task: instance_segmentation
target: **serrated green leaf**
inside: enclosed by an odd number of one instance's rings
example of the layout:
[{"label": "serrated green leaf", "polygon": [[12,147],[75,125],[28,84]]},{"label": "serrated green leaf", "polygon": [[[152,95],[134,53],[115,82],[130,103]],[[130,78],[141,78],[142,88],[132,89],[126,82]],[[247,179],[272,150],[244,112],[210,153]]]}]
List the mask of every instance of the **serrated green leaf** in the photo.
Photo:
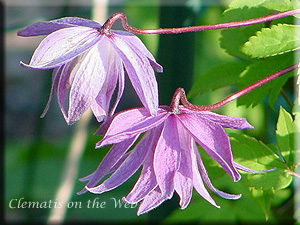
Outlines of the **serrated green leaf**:
[{"label": "serrated green leaf", "polygon": [[276,139],[281,153],[288,165],[292,165],[294,161],[295,141],[295,136],[296,132],[295,125],[294,123],[291,115],[281,107],[280,106],[279,116],[276,129]]},{"label": "serrated green leaf", "polygon": [[[293,52],[285,54],[263,59],[254,63],[247,67],[247,69],[241,74],[241,78],[238,82],[238,89],[241,89],[259,80],[272,74],[293,64],[294,61]],[[273,107],[278,96],[280,92],[280,89],[285,83],[288,78],[294,74],[291,72],[286,74],[255,89],[246,94],[238,99],[238,105],[244,105],[247,107],[251,106],[254,107],[258,104],[262,102],[265,97],[269,94],[269,106]]]},{"label": "serrated green leaf", "polygon": [[285,24],[279,24],[271,26],[270,28],[262,28],[262,30],[257,32],[255,36],[250,37],[249,41],[244,44],[241,48],[242,52],[254,58],[259,58],[268,57],[274,55],[282,54],[287,52],[296,50],[300,48],[300,38],[296,33],[296,29],[299,29],[299,26],[295,25]]},{"label": "serrated green leaf", "polygon": [[276,170],[269,172],[261,174],[254,174],[248,175],[249,187],[266,190],[272,188],[276,190],[284,188],[291,184],[292,178],[286,170],[287,169],[287,165],[281,161],[277,155],[270,149],[264,144],[256,139],[245,135],[239,134],[232,134],[230,139],[233,153],[235,161],[245,166],[255,170],[261,170],[274,168],[275,166]]},{"label": "serrated green leaf", "polygon": [[266,0],[268,1],[263,1],[265,2],[261,5],[269,9],[271,9],[279,11],[285,11],[289,10],[296,9],[299,4],[299,0]]},{"label": "serrated green leaf", "polygon": [[235,0],[230,3],[229,8],[233,8],[252,7],[257,7],[261,6],[270,9],[280,11],[284,11],[288,10],[295,9],[299,3],[299,1],[297,0],[250,0],[252,1],[246,0]]},{"label": "serrated green leaf", "polygon": [[[248,60],[252,58],[240,51],[240,48],[246,41],[258,31],[262,29],[266,25],[262,24],[253,25],[244,27],[233,28],[224,30],[221,31],[220,46],[229,54],[236,57]],[[236,8],[225,11],[222,16],[220,22],[228,22],[244,20],[263,16],[268,15],[272,11],[263,7],[257,8],[249,8],[245,7],[243,8]]]},{"label": "serrated green leaf", "polygon": [[191,89],[188,94],[188,98],[194,97],[198,95],[199,94],[206,92],[210,90],[213,90],[227,86],[232,85],[239,79],[239,75],[246,67],[250,63],[239,61],[237,62],[230,62],[215,66],[206,73],[201,75],[198,79],[193,85]]}]

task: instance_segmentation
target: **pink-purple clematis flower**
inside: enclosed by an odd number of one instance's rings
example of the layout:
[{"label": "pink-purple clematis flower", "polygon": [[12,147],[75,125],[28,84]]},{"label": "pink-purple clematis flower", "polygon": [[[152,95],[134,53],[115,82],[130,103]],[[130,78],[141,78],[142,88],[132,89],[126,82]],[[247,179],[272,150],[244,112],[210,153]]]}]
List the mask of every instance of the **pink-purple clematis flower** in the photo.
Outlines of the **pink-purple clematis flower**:
[{"label": "pink-purple clematis flower", "polygon": [[[29,64],[21,63],[26,67],[39,70],[54,69],[53,74],[53,82],[49,100],[43,115],[47,112],[53,91],[57,93],[59,105],[67,123],[71,124],[78,120],[87,109],[91,107],[93,113],[99,122],[107,118],[111,99],[118,82],[118,92],[115,103],[112,107],[110,114],[113,113],[122,95],[124,89],[125,71],[142,103],[147,110],[152,115],[156,115],[158,107],[158,89],[153,68],[158,72],[162,72],[162,67],[156,63],[155,59],[140,40],[134,35],[128,32],[118,31],[102,32],[100,24],[94,21],[75,17],[68,17],[46,22],[38,22],[28,26],[18,32],[18,36],[27,36],[48,35],[40,44],[35,51],[31,59]],[[69,97],[68,106],[68,110],[65,109],[65,100],[67,96]]]},{"label": "pink-purple clematis flower", "polygon": [[[223,128],[242,129],[254,128],[243,118],[229,117],[206,111],[192,111],[180,105],[175,111],[166,106],[159,107],[157,116],[150,116],[145,108],[136,108],[122,112],[114,116],[106,129],[103,139],[95,146],[99,148],[106,145],[113,145],[109,152],[104,158],[95,172],[80,181],[88,181],[87,185],[79,194],[89,191],[96,194],[100,194],[118,187],[136,172],[142,166],[141,174],[133,188],[123,201],[129,204],[134,204],[141,202],[137,214],[142,214],[156,207],[166,200],[171,198],[175,190],[180,198],[179,204],[182,210],[187,207],[191,199],[193,187],[206,201],[219,208],[206,189],[205,184],[213,192],[226,199],[238,199],[241,195],[228,194],[217,189],[211,183],[197,148],[196,143],[200,145],[230,176],[234,181],[238,181],[241,177],[238,170],[250,172],[266,172],[264,171],[254,171],[234,162],[228,137]],[[142,133],[146,133],[132,150],[128,151]],[[111,173],[111,176],[98,185],[104,176]]]}]

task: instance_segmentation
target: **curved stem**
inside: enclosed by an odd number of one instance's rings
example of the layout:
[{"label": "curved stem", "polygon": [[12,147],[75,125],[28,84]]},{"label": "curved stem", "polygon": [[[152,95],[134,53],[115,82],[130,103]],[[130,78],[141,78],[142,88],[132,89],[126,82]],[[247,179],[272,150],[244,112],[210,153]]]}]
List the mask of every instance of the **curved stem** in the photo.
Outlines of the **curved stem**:
[{"label": "curved stem", "polygon": [[198,111],[210,111],[219,108],[224,105],[242,96],[243,95],[264,84],[297,68],[298,67],[298,63],[297,63],[274,73],[248,86],[240,90],[220,101],[214,104],[210,105],[194,105],[187,100],[185,93],[183,88],[178,88],[175,92],[170,106],[172,110],[175,114],[179,112],[178,105],[179,107],[179,101],[181,101],[182,105],[191,110]]},{"label": "curved stem", "polygon": [[237,21],[217,24],[209,25],[191,26],[187,27],[175,28],[169,28],[147,29],[140,29],[132,27],[128,24],[127,18],[125,14],[121,13],[116,13],[109,17],[101,29],[101,32],[106,33],[104,34],[110,35],[111,28],[116,21],[116,20],[121,19],[121,22],[124,29],[132,33],[141,34],[176,34],[181,33],[201,31],[206,30],[210,30],[236,27],[245,26],[261,23],[268,22],[277,19],[293,15],[300,13],[300,9],[295,9],[286,11],[273,14],[262,17],[255,18],[247,20]]}]

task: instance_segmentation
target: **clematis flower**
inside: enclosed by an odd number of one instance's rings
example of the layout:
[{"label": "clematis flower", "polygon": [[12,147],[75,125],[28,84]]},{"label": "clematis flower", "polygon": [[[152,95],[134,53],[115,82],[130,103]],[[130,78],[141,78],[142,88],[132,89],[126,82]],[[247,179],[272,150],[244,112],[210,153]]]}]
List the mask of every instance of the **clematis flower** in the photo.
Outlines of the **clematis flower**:
[{"label": "clematis flower", "polygon": [[[233,161],[229,139],[223,128],[242,129],[254,128],[243,118],[229,117],[206,111],[192,111],[180,105],[177,110],[171,110],[166,106],[159,107],[157,116],[149,116],[145,108],[136,108],[119,113],[113,117],[101,141],[96,144],[97,148],[107,145],[113,145],[95,172],[80,181],[89,181],[83,190],[78,194],[89,192],[99,194],[109,191],[119,186],[129,178],[142,166],[141,174],[133,188],[123,201],[129,204],[134,204],[141,202],[137,214],[142,214],[156,207],[166,200],[171,198],[176,191],[180,198],[179,204],[182,210],[187,207],[191,199],[193,188],[207,201],[214,206],[219,208],[206,189],[205,184],[214,193],[226,199],[238,199],[241,195],[229,194],[215,188],[211,182],[200,156],[196,143],[200,145],[229,175],[236,183],[241,177],[238,170],[254,173],[267,171],[255,171],[247,168]],[[144,135],[131,151],[129,149],[144,132]],[[111,176],[98,185],[104,176],[111,173]]]},{"label": "clematis flower", "polygon": [[[124,90],[125,71],[142,103],[147,110],[152,115],[156,115],[158,107],[158,89],[153,68],[158,72],[162,72],[162,67],[156,63],[155,59],[140,40],[134,35],[130,33],[121,31],[102,32],[100,24],[94,21],[75,17],[68,17],[46,22],[38,22],[28,26],[18,32],[18,35],[26,37],[31,36],[48,35],[40,44],[35,51],[31,59],[29,64],[21,63],[24,67],[40,70],[54,69],[53,74],[53,82],[49,99],[46,107],[42,116],[44,116],[49,107],[53,92],[56,92],[60,108],[67,123],[71,124],[78,120],[87,109],[91,107],[93,113],[99,122],[107,118],[111,99],[118,82],[118,92],[115,103],[112,107],[110,114],[113,114]],[[69,91],[68,111],[66,111],[65,102],[67,95],[67,91]]]}]

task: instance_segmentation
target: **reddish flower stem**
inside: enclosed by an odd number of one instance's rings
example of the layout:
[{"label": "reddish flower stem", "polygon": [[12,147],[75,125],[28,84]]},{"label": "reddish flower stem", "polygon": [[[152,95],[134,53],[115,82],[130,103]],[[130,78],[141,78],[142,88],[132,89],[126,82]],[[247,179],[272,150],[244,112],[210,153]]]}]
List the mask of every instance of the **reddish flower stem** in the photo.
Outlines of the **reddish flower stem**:
[{"label": "reddish flower stem", "polygon": [[122,13],[116,13],[109,17],[101,29],[101,31],[109,36],[111,28],[116,21],[116,20],[121,19],[121,22],[124,29],[132,33],[141,34],[174,34],[181,33],[192,32],[217,29],[230,28],[250,25],[267,22],[277,19],[293,15],[300,13],[300,9],[294,9],[292,10],[286,11],[273,14],[262,17],[255,18],[247,20],[237,21],[217,24],[209,25],[191,26],[187,27],[175,28],[169,28],[147,29],[140,29],[132,27],[128,24],[126,15]]},{"label": "reddish flower stem", "polygon": [[219,108],[228,103],[240,97],[245,94],[262,85],[293,70],[294,70],[298,67],[298,63],[295,64],[290,66],[274,73],[248,86],[238,91],[233,94],[214,104],[210,105],[194,105],[187,100],[184,89],[180,88],[176,89],[175,93],[174,93],[170,107],[174,113],[178,113],[180,111],[178,107],[179,107],[179,102],[181,102],[183,106],[191,110],[196,111],[210,111]]}]

